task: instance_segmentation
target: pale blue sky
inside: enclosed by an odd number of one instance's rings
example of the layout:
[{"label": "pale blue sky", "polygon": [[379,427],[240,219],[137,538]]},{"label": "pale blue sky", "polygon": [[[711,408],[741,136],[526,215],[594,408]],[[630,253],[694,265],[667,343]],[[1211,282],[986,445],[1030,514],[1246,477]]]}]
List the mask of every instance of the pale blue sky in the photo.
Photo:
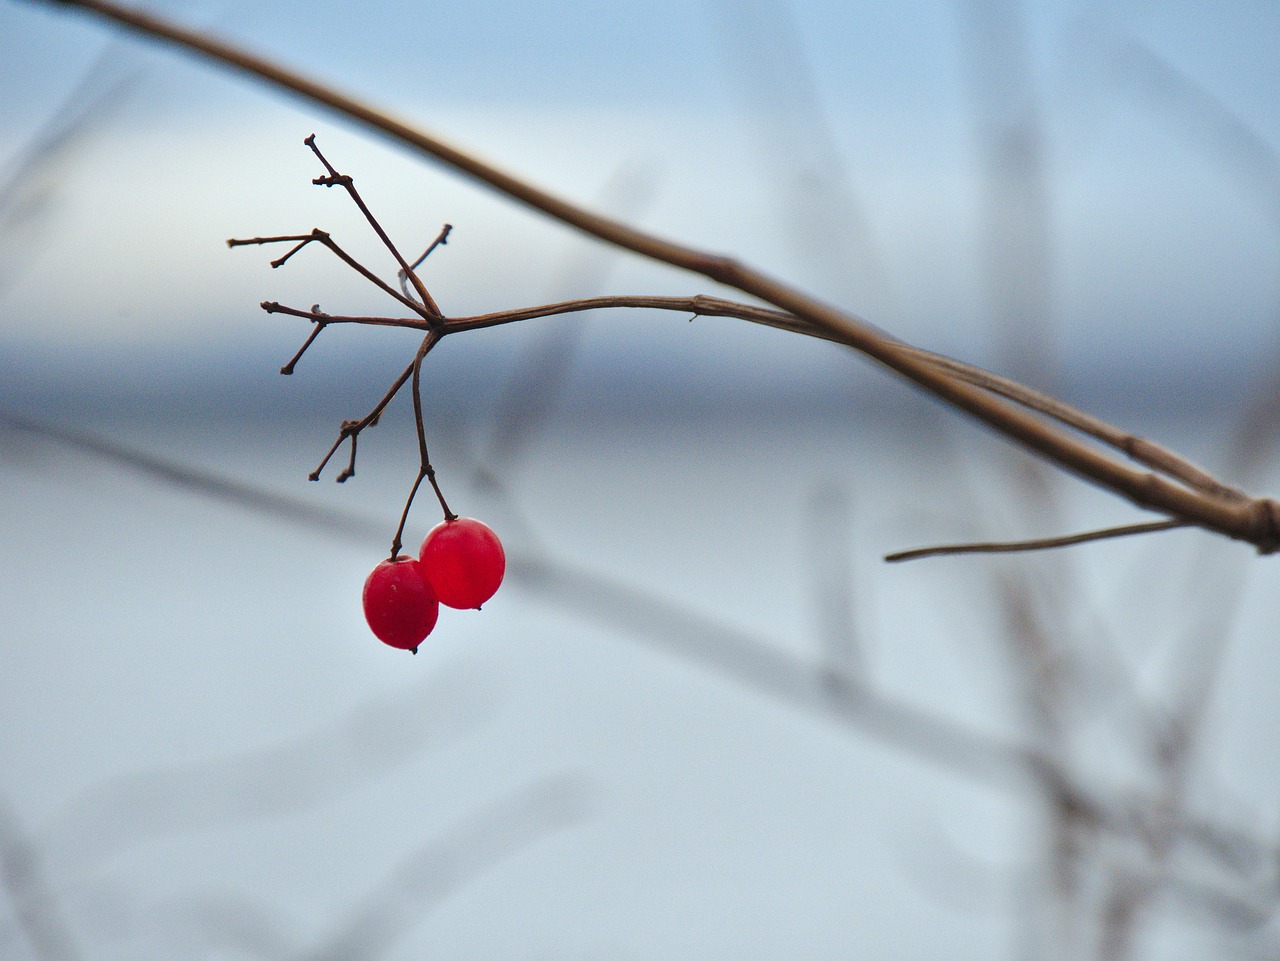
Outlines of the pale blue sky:
[{"label": "pale blue sky", "polygon": [[[1045,255],[1051,268],[1040,301],[1012,301],[1048,316],[1054,348],[1079,370],[1153,368],[1152,378],[1191,376],[1207,362],[1237,377],[1270,342],[1280,226],[1277,101],[1280,73],[1273,54],[1280,14],[1264,3],[1232,4],[1031,4],[1023,23],[975,41],[975,5],[799,3],[790,8],[728,3],[368,3],[357,17],[309,4],[158,4],[188,23],[205,24],[394,110],[578,200],[607,205],[617,179],[638,192],[628,213],[648,228],[747,260],[809,287],[912,341],[985,361],[999,355],[995,322],[1001,299],[1027,270],[1015,256],[993,275],[985,238],[994,222],[977,97],[1008,113],[1028,104],[1043,147]],[[367,235],[339,198],[306,187],[314,165],[299,141],[316,130],[340,167],[352,171],[406,248],[425,243],[444,220],[456,224],[455,241],[433,267],[445,310],[461,314],[561,296],[585,250],[572,236],[332,120],[266,91],[39,3],[0,5],[0,138],[9,169],[109,43],[114,53],[95,90],[124,75],[137,78],[14,202],[44,198],[37,216],[10,223],[0,290],[0,342],[28,354],[22,370],[44,383],[67,363],[101,364],[104,350],[182,358],[214,380],[280,355],[305,332],[256,313],[262,298],[375,312],[378,301],[317,256],[272,274],[257,251],[225,251],[225,236],[331,227],[358,249]],[[646,351],[646,372],[675,366],[685,380],[777,363],[779,380],[830,376],[831,361],[751,332],[689,340],[687,326],[613,318],[590,340],[582,364],[605,381]],[[591,291],[698,293],[708,285],[619,258]],[[1012,70],[973,71],[979,50],[1014,50]],[[815,202],[794,199],[806,177],[819,181]],[[1030,100],[1009,92],[1026,79]],[[344,350],[374,349],[355,337]]]}]

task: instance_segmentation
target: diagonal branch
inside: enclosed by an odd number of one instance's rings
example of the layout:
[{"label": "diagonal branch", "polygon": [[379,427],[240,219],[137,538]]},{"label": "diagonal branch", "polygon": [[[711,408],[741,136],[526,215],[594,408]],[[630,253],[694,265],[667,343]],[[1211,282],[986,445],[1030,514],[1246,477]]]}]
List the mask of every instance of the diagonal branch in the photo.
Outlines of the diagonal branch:
[{"label": "diagonal branch", "polygon": [[645,257],[689,271],[761,299],[804,320],[828,338],[855,349],[1063,469],[1142,507],[1254,545],[1264,555],[1280,550],[1280,504],[1269,498],[1237,499],[1186,488],[1163,477],[1131,467],[1104,454],[1001,397],[968,382],[920,357],[918,352],[853,316],[730,258],[703,252],[642,231],[578,206],[336,90],[226,42],[108,0],[52,0],[66,6],[82,9],[278,86],[359,123],[564,224]]}]

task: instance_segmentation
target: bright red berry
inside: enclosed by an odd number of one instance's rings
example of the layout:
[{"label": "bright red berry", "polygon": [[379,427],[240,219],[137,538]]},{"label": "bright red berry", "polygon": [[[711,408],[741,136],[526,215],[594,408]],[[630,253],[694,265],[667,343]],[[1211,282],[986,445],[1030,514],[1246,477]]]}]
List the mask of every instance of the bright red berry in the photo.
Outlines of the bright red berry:
[{"label": "bright red berry", "polygon": [[505,572],[505,554],[499,538],[488,526],[472,518],[460,517],[440,523],[428,533],[421,548],[420,560],[423,573],[442,605],[460,609],[478,608],[497,591]]},{"label": "bright red berry", "polygon": [[412,557],[398,556],[379,563],[369,575],[363,588],[363,607],[366,619],[373,633],[383,642],[393,647],[414,651],[436,625],[440,606],[431,587],[424,577],[419,562]]}]

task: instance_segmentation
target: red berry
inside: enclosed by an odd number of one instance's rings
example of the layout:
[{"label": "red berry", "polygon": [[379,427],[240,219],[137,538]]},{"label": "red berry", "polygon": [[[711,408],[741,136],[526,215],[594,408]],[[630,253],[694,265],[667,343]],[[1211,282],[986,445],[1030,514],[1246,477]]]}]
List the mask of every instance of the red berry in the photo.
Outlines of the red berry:
[{"label": "red berry", "polygon": [[497,591],[505,572],[505,554],[499,538],[488,526],[472,518],[460,517],[440,523],[428,533],[421,548],[420,559],[422,570],[441,604],[458,609],[478,608]]},{"label": "red berry", "polygon": [[414,651],[436,625],[440,606],[434,593],[424,577],[418,561],[405,555],[379,563],[369,575],[363,588],[363,607],[366,619],[373,633],[383,642],[393,647]]}]

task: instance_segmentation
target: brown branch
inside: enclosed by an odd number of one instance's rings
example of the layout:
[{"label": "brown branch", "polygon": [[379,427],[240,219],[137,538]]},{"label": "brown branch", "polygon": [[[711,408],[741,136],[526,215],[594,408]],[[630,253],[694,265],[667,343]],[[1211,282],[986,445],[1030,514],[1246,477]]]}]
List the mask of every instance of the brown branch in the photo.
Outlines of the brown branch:
[{"label": "brown branch", "polygon": [[1132,460],[1169,476],[1191,488],[1212,496],[1234,501],[1246,501],[1250,498],[1240,490],[1224,484],[1193,463],[1149,440],[1129,433],[1034,389],[977,367],[939,354],[912,348],[933,363],[972,383],[1073,428],[1123,453]]},{"label": "brown branch", "polygon": [[226,241],[228,247],[272,244],[286,242],[297,242],[295,246],[284,255],[271,262],[272,268],[277,268],[310,243],[319,243],[331,250],[337,257],[367,280],[429,322],[435,317],[426,306],[417,302],[391,287],[374,273],[357,261],[338,245],[327,232],[316,228],[308,235],[288,235],[242,239],[232,238]]},{"label": "brown branch", "polygon": [[220,40],[149,14],[104,0],[57,0],[61,5],[85,10],[281,87],[397,141],[560,222],[634,253],[698,274],[761,299],[804,320],[831,339],[854,348],[1058,466],[1137,505],[1255,545],[1261,554],[1280,550],[1280,505],[1268,498],[1234,498],[1188,488],[1166,478],[1127,466],[1031,415],[1021,407],[944,369],[863,321],[727,257],[706,253],[638,230],[568,202],[336,90]]},{"label": "brown branch", "polygon": [[447,244],[449,235],[453,229],[451,224],[445,223],[437,236],[414,262],[408,266],[408,271],[401,269],[397,276],[403,291],[408,295],[408,291],[405,285],[412,275],[416,283],[421,283],[411,272],[416,271],[432,252],[439,247]]},{"label": "brown branch", "polygon": [[[376,422],[391,401],[413,374],[418,361],[416,357],[414,361],[404,370],[368,415],[359,420],[350,420],[343,423],[337,440],[318,466],[308,477],[313,481],[318,481],[328,462],[349,437],[352,445],[350,465],[336,479],[340,483],[354,475],[356,439],[363,430]],[[431,332],[426,336],[433,346],[440,336],[437,332]],[[424,343],[424,349],[420,348],[422,355],[431,348]]]},{"label": "brown branch", "polygon": [[[1130,458],[1195,490],[1228,499],[1248,501],[1247,494],[1223,484],[1195,464],[1152,441],[1124,431],[1038,391],[970,364],[905,344],[904,348],[928,363],[934,364],[973,384],[1070,427],[1114,449]],[[442,332],[446,334],[589,310],[629,308],[661,310],[733,318],[815,338],[833,340],[827,334],[794,315],[778,310],[705,295],[687,297],[630,295],[609,295],[454,318],[442,318]],[[264,302],[261,306],[265,311],[283,313],[316,321],[410,328],[425,331],[432,326],[415,318],[328,315],[286,307],[274,302]]]},{"label": "brown branch", "polygon": [[1068,546],[1095,541],[1182,528],[1189,526],[1188,522],[1176,520],[1132,524],[1054,537],[1010,542],[981,542],[927,547],[901,551],[885,555],[884,560],[891,563],[907,561],[931,557],[975,554],[982,553],[1011,553],[1035,551]]},{"label": "brown branch", "polygon": [[394,559],[400,551],[404,529],[414,500],[423,480],[428,479],[447,520],[453,519],[457,516],[450,511],[437,480],[435,471],[431,464],[426,442],[421,391],[421,368],[426,355],[439,340],[439,334],[429,333],[420,346],[412,365],[412,392],[416,432],[420,457],[419,471],[406,500],[398,526],[391,545],[390,558]]},{"label": "brown branch", "polygon": [[[317,304],[311,308],[310,315],[314,325],[313,329],[302,345],[293,356],[280,370],[281,375],[292,375],[297,364],[327,325],[328,321],[324,319],[323,313]],[[266,309],[265,302],[262,306]]]},{"label": "brown branch", "polygon": [[440,316],[440,310],[420,279],[399,251],[366,204],[355,187],[353,178],[349,175],[339,174],[325,157],[316,144],[315,134],[310,134],[304,141],[327,170],[328,176],[313,180],[314,184],[328,187],[337,186],[343,187],[381,241],[399,265],[399,276],[410,279],[423,306],[434,316]]}]

